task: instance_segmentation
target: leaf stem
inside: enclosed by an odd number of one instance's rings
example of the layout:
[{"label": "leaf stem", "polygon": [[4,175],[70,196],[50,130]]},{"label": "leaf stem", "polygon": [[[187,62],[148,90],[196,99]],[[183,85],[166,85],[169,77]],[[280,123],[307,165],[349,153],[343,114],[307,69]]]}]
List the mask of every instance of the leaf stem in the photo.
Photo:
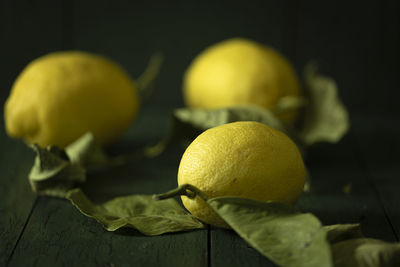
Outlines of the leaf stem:
[{"label": "leaf stem", "polygon": [[184,184],[172,190],[165,193],[154,195],[153,194],[153,198],[157,200],[161,200],[174,197],[177,196],[181,196],[183,195],[188,197],[192,199],[198,196],[204,200],[204,201],[208,201],[208,197],[206,194],[196,187],[192,185],[188,184]]},{"label": "leaf stem", "polygon": [[163,55],[161,52],[157,52],[151,56],[150,60],[146,68],[142,74],[136,79],[136,83],[138,87],[139,91],[144,99],[148,98],[152,92],[152,85],[154,82],[160,71],[163,60]]}]

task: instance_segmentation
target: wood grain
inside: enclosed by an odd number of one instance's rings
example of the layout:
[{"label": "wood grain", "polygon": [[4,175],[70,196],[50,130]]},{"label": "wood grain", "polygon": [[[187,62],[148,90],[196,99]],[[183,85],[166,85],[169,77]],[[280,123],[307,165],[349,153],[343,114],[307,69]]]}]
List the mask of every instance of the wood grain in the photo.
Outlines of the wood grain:
[{"label": "wood grain", "polygon": [[272,262],[250,246],[233,231],[231,230],[222,229],[211,227],[210,232],[210,266],[238,266],[236,267],[245,266],[263,266],[268,267],[277,265]]},{"label": "wood grain", "polygon": [[355,125],[357,140],[355,144],[360,150],[360,158],[364,161],[366,170],[368,171],[371,184],[375,189],[381,203],[382,203],[388,219],[393,229],[397,241],[399,241],[400,233],[400,212],[398,207],[400,187],[399,180],[400,167],[397,163],[400,159],[398,152],[400,149],[400,141],[397,139],[400,134],[400,130],[397,116],[385,117],[358,117],[355,121]]},{"label": "wood grain", "polygon": [[128,230],[113,232],[107,232],[94,220],[86,217],[81,214],[68,202],[64,200],[41,197],[27,226],[26,232],[20,241],[16,250],[10,262],[9,266],[120,266],[153,266],[161,264],[165,266],[205,266],[207,262],[207,253],[206,230],[197,231],[152,237],[146,237],[135,231]]},{"label": "wood grain", "polygon": [[369,182],[368,178],[369,174],[362,163],[359,158],[359,154],[352,145],[355,141],[351,132],[338,144],[333,145],[327,144],[311,149],[307,158],[308,166],[311,178],[311,193],[303,194],[300,200],[299,207],[303,212],[311,212],[317,216],[326,225],[342,223],[360,223],[364,234],[369,237],[384,239],[390,241],[394,241],[395,237],[389,223],[386,218],[384,208],[380,202],[373,186]]},{"label": "wood grain", "polygon": [[12,253],[19,239],[23,232],[26,223],[28,219],[36,198],[35,194],[31,190],[27,177],[33,161],[33,153],[26,145],[21,142],[9,139],[4,130],[4,122],[0,119],[0,145],[1,149],[0,158],[0,168],[1,172],[0,179],[0,241],[0,266],[4,266]]}]

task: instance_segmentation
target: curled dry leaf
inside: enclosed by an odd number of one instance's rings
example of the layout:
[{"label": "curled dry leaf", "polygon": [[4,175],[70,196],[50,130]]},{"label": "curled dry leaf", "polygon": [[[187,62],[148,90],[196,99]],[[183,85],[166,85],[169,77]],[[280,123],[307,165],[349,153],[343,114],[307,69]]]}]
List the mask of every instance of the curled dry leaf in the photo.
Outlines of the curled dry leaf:
[{"label": "curled dry leaf", "polygon": [[337,86],[333,79],[323,76],[317,74],[315,64],[310,64],[306,67],[305,74],[305,80],[308,97],[308,104],[305,111],[304,123],[300,134],[303,141],[306,145],[311,145],[318,142],[327,142],[336,143],[346,134],[350,126],[348,113],[345,107],[339,98]]},{"label": "curled dry leaf", "polygon": [[400,266],[400,243],[390,243],[375,239],[365,238],[361,231],[360,224],[339,224],[335,225],[323,226],[327,233],[327,237],[331,245],[331,249],[333,258],[334,266],[369,267],[381,267]]},{"label": "curled dry leaf", "polygon": [[368,238],[356,238],[338,242],[332,245],[332,252],[335,266],[348,267],[389,267],[400,266],[400,243],[390,243],[379,240]]},{"label": "curled dry leaf", "polygon": [[211,110],[199,109],[188,109],[184,108],[175,110],[174,115],[177,118],[183,123],[188,124],[197,129],[204,130],[224,124],[239,121],[255,121],[263,123],[281,131],[286,131],[286,127],[282,123],[271,111],[257,106],[248,105],[246,106],[238,106],[216,109]]},{"label": "curled dry leaf", "polygon": [[327,233],[327,239],[331,244],[350,239],[357,238],[361,238],[365,236],[362,234],[360,224],[334,224],[336,225],[332,225],[324,226],[324,228]]},{"label": "curled dry leaf", "polygon": [[285,113],[307,106],[308,101],[304,97],[284,96],[278,102],[271,110],[274,114],[280,114]]},{"label": "curled dry leaf", "polygon": [[68,192],[67,197],[80,212],[89,217],[96,219],[103,227],[109,231],[114,231],[122,227],[128,227],[136,229],[143,234],[151,236],[158,235],[169,232],[185,231],[204,228],[204,225],[190,214],[185,211],[174,199],[169,199],[161,201],[154,200],[151,195],[134,195],[122,197],[118,197],[99,205],[93,204],[80,189],[75,189]]},{"label": "curled dry leaf", "polygon": [[92,164],[101,164],[106,162],[106,156],[101,149],[101,148],[96,145],[92,134],[87,133],[63,150],[57,147],[52,146],[44,148],[37,145],[32,145],[31,147],[36,153],[34,164],[28,176],[32,189],[39,194],[60,197],[65,197],[68,190],[74,187],[76,183],[82,183],[86,181],[86,172],[85,167]]},{"label": "curled dry leaf", "polygon": [[64,197],[67,191],[74,186],[75,182],[83,182],[86,180],[85,169],[79,164],[70,162],[68,157],[65,152],[56,148],[57,147],[42,148],[37,145],[32,145],[32,147],[35,151],[37,153],[34,164],[29,174],[29,179],[32,189],[38,194],[54,196],[60,197]]},{"label": "curled dry leaf", "polygon": [[68,156],[69,160],[72,162],[81,164],[83,166],[87,166],[103,164],[107,162],[108,158],[105,153],[97,143],[95,142],[94,137],[91,133],[86,133],[74,142],[66,147],[65,151]]}]

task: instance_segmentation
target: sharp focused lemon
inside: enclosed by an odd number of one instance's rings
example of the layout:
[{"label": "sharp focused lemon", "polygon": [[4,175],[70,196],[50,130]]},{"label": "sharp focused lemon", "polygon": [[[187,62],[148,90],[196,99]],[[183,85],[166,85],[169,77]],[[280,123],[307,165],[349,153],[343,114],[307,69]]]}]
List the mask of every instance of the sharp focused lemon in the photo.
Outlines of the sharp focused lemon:
[{"label": "sharp focused lemon", "polygon": [[42,146],[53,145],[64,147],[89,131],[93,133],[96,140],[101,144],[105,145],[113,142],[129,127],[137,112],[139,104],[136,86],[130,77],[119,65],[104,57],[90,53],[75,51],[62,51],[48,54],[37,59],[26,66],[13,85],[10,95],[5,104],[5,115],[6,131],[10,136],[23,139],[29,143],[36,143]]},{"label": "sharp focused lemon", "polygon": [[[238,105],[249,104],[257,105],[268,109],[273,108],[283,96],[292,96],[296,97],[300,95],[300,86],[296,73],[288,60],[272,48],[243,38],[234,38],[213,45],[206,49],[195,58],[185,73],[183,81],[183,87],[184,99],[187,106],[194,108],[212,109]],[[296,112],[289,112],[280,115],[281,119],[290,123],[295,119]]]},{"label": "sharp focused lemon", "polygon": [[[275,201],[292,205],[296,203],[303,190],[306,173],[302,158],[296,146],[291,139],[281,132],[258,122],[235,122],[209,129],[197,137],[186,150],[181,160],[178,172],[178,185],[189,184],[197,187],[210,197],[231,196],[247,198],[262,201]],[[198,197],[192,199],[182,196],[183,205],[195,216],[206,223],[226,228],[225,222],[207,206],[205,202]]]}]

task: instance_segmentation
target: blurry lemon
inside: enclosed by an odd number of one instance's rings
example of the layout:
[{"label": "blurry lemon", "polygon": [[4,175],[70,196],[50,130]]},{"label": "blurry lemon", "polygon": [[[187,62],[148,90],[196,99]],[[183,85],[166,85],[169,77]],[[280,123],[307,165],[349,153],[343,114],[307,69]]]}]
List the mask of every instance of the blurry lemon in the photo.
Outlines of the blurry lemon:
[{"label": "blurry lemon", "polygon": [[[178,172],[178,185],[189,184],[197,187],[210,197],[229,196],[248,198],[261,201],[276,201],[292,205],[296,203],[303,190],[305,178],[305,168],[300,154],[295,144],[283,133],[263,124],[256,122],[235,122],[209,129],[197,137],[186,150],[181,160]],[[223,220],[207,206],[205,202],[198,197],[191,199],[183,196],[182,200],[185,207],[195,216],[207,223],[222,227],[226,226]]]},{"label": "blurry lemon", "polygon": [[[184,98],[186,105],[193,108],[199,108],[210,109],[247,104],[253,104],[269,109],[274,107],[282,97],[289,96],[300,96],[300,88],[297,76],[292,66],[285,58],[272,48],[257,43],[252,41],[240,38],[235,38],[218,43],[208,48],[196,57],[191,64],[184,76],[183,86]],[[291,112],[280,115],[281,119],[287,122],[293,121],[295,117],[295,112]]]},{"label": "blurry lemon", "polygon": [[129,127],[137,112],[139,103],[136,87],[129,75],[117,64],[101,56],[83,52],[71,51],[66,51],[47,54],[29,63],[16,80],[12,88],[10,95],[5,104],[5,119],[7,133],[13,137],[22,138],[29,143],[36,143],[42,146],[53,145],[64,147],[88,131],[92,132],[99,143],[104,145],[113,142]]}]

